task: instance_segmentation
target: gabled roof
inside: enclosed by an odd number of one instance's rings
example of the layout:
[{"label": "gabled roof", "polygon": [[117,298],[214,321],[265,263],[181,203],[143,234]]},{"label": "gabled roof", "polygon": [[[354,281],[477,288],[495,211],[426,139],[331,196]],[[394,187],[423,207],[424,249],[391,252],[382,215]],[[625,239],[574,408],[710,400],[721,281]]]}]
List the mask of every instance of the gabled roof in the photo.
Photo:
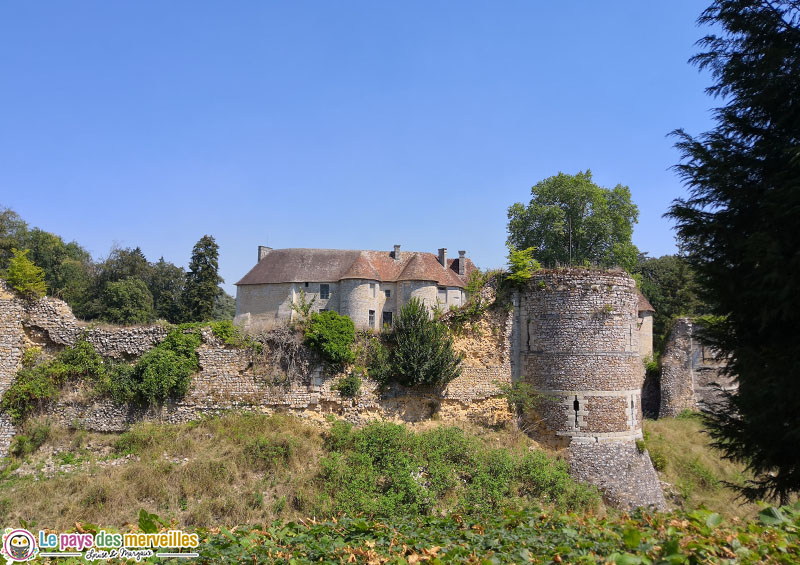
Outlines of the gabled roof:
[{"label": "gabled roof", "polygon": [[432,281],[439,285],[464,288],[469,273],[476,268],[470,259],[465,259],[465,273],[463,277],[458,275],[458,259],[449,259],[445,269],[433,253],[408,251],[401,251],[399,261],[395,261],[392,251],[311,249],[291,248],[270,250],[236,285],[246,285],[295,282],[334,282],[344,279],[363,279],[381,282],[394,282],[404,280],[419,280]]}]

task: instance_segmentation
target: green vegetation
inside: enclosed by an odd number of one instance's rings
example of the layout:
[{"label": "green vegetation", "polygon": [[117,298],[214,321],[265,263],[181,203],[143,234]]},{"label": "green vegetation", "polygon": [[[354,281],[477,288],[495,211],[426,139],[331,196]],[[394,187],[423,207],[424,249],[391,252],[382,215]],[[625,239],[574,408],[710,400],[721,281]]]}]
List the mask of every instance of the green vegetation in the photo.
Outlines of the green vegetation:
[{"label": "green vegetation", "polygon": [[[113,323],[132,323],[151,322],[159,319],[176,324],[184,322],[232,319],[235,311],[235,301],[218,286],[209,303],[210,286],[200,282],[210,280],[215,261],[213,256],[215,244],[210,236],[204,236],[195,247],[196,255],[187,274],[183,269],[161,258],[156,262],[149,262],[140,248],[112,248],[107,257],[94,261],[89,253],[76,242],[65,243],[59,236],[37,228],[30,229],[18,214],[7,208],[0,208],[0,272],[6,273],[13,258],[12,249],[26,250],[28,260],[42,269],[44,283],[19,292],[32,296],[50,295],[65,300],[78,318],[89,320],[101,320]],[[197,308],[200,303],[204,304],[202,314]],[[33,272],[27,265],[24,271],[29,274]]]},{"label": "green vegetation", "polygon": [[538,510],[508,511],[478,517],[459,515],[399,518],[392,520],[369,520],[358,517],[343,517],[329,521],[276,522],[271,525],[205,532],[198,550],[201,563],[237,562],[310,563],[386,562],[391,563],[616,563],[620,564],[733,562],[746,564],[765,563],[796,563],[800,557],[800,506],[781,508],[764,508],[756,522],[745,524],[727,522],[718,514],[703,510],[674,515],[638,513],[633,516],[596,517],[546,512]]},{"label": "green vegetation", "polygon": [[355,355],[352,348],[355,338],[355,329],[352,320],[348,317],[331,310],[312,314],[308,325],[305,331],[305,341],[307,345],[316,351],[331,365],[338,368],[355,360]]},{"label": "green vegetation", "polygon": [[59,391],[64,384],[82,379],[95,386],[101,385],[106,375],[106,368],[101,357],[94,349],[92,345],[84,341],[79,341],[72,347],[67,348],[50,361],[35,366],[25,367],[19,370],[13,383],[5,393],[0,404],[0,408],[11,416],[14,423],[21,423],[31,412],[43,408],[58,397]]},{"label": "green vegetation", "polygon": [[342,397],[353,398],[359,394],[362,384],[362,378],[365,374],[365,369],[361,367],[357,367],[345,376],[340,378],[331,388],[338,391]]},{"label": "green vegetation", "polygon": [[103,306],[101,318],[111,323],[130,324],[145,323],[153,319],[153,297],[146,285],[140,278],[129,277],[123,280],[109,282],[102,293],[101,302]]},{"label": "green vegetation", "polygon": [[185,317],[187,321],[206,321],[212,319],[215,301],[221,292],[219,284],[225,281],[218,274],[218,262],[219,248],[212,236],[204,235],[193,248],[182,299],[185,311]]},{"label": "green vegetation", "polygon": [[638,220],[638,208],[632,202],[629,188],[621,185],[608,189],[600,187],[592,181],[591,171],[587,170],[574,175],[561,173],[543,180],[532,187],[531,192],[532,197],[527,207],[521,203],[514,203],[508,210],[508,246],[514,249],[526,250],[532,247],[537,248],[537,257],[545,266],[598,264],[603,267],[619,266],[629,271],[633,269],[638,251],[631,241],[633,226]]},{"label": "green vegetation", "polygon": [[686,259],[678,255],[667,255],[657,258],[651,258],[642,253],[638,257],[634,273],[638,278],[640,290],[652,305],[655,311],[653,318],[653,332],[654,350],[657,355],[663,352],[666,340],[671,330],[674,319],[680,316],[693,317],[704,312],[707,308],[698,295],[699,289],[693,272]]},{"label": "green vegetation", "polygon": [[[180,425],[141,423],[122,434],[104,434],[58,428],[37,435],[44,444],[36,452],[28,448],[0,465],[0,503],[6,504],[7,523],[33,519],[52,528],[71,528],[76,521],[119,527],[136,521],[136,507],[131,501],[149,500],[146,511],[162,514],[169,523],[190,528],[265,522],[275,519],[297,519],[307,516],[329,518],[347,512],[400,519],[407,511],[433,515],[456,510],[464,515],[534,507],[588,510],[600,503],[596,492],[569,479],[565,463],[533,448],[535,444],[522,434],[471,427],[465,430],[442,425],[416,433],[398,424],[375,423],[358,430],[343,422],[335,422],[327,433],[301,420],[281,415],[233,413]],[[81,464],[80,468],[48,478],[34,472],[47,459]],[[9,478],[7,470],[27,461],[24,465],[33,476]],[[30,439],[41,421],[29,420],[22,431]],[[128,457],[116,465],[100,466],[102,459]],[[102,493],[103,504],[82,503],[95,498]],[[92,444],[92,452],[83,447]]]},{"label": "green vegetation", "polygon": [[348,422],[333,423],[326,441],[328,455],[321,460],[321,515],[331,515],[338,512],[354,515],[393,517],[427,515],[435,511],[455,510],[466,513],[494,512],[509,507],[526,507],[534,500],[562,509],[589,509],[599,501],[596,490],[580,485],[568,477],[566,463],[552,458],[539,451],[515,451],[504,448],[489,449],[457,428],[441,427],[426,432],[412,433],[405,426],[388,423],[373,423],[356,430]]},{"label": "green vegetation", "polygon": [[120,364],[115,366],[108,378],[108,389],[115,401],[120,403],[131,402],[143,405],[161,404],[170,398],[180,398],[188,391],[191,375],[199,370],[196,348],[201,344],[201,336],[197,330],[183,331],[179,329],[170,332],[164,340],[155,347],[141,356],[134,365]]},{"label": "green vegetation", "polygon": [[[255,339],[251,336],[241,331],[238,327],[234,326],[231,320],[223,320],[206,324],[211,328],[213,335],[229,346],[243,348],[249,348],[257,352],[261,352],[263,348],[263,344]],[[192,326],[198,327],[202,327],[202,324]]]},{"label": "green vegetation", "polygon": [[800,88],[800,5],[790,0],[747,2],[740,0],[714,0],[698,20],[712,29],[699,43],[706,50],[692,59],[699,68],[709,70],[715,82],[707,91],[725,104],[714,111],[715,129],[694,137],[680,129],[675,133],[682,160],[676,167],[688,190],[688,197],[675,200],[668,214],[676,223],[678,236],[710,312],[723,318],[724,322],[705,329],[703,339],[728,359],[728,369],[737,376],[738,388],[714,408],[707,421],[714,442],[726,456],[745,463],[754,477],[740,488],[743,494],[753,499],[772,496],[784,503],[792,492],[800,492],[800,449],[796,449],[800,424],[800,333],[794,317],[800,308],[800,280],[797,276],[799,237],[796,218],[800,217],[798,139],[799,110],[796,93]]},{"label": "green vegetation", "polygon": [[373,378],[383,383],[393,380],[407,386],[420,385],[428,385],[443,386],[459,375],[461,358],[454,350],[452,337],[446,325],[438,320],[432,319],[424,303],[416,298],[412,298],[401,310],[392,332],[387,336],[390,344],[388,370],[382,370],[378,375],[370,373]]},{"label": "green vegetation", "polygon": [[726,485],[737,486],[744,485],[748,477],[742,465],[720,458],[719,452],[710,447],[711,438],[705,433],[700,414],[689,412],[678,417],[644,421],[645,438],[644,442],[654,466],[665,482],[672,486],[665,491],[670,501],[686,511],[702,506],[717,512],[742,518],[753,517],[756,512],[756,506],[737,499],[738,492]]},{"label": "green vegetation", "polygon": [[5,276],[11,286],[27,298],[35,299],[43,297],[46,293],[46,286],[44,278],[44,271],[27,258],[28,249],[22,250],[18,250],[12,247],[12,256],[9,261]]},{"label": "green vegetation", "polygon": [[534,272],[540,269],[541,265],[533,258],[533,254],[536,250],[535,246],[524,249],[517,249],[509,245],[508,262],[509,270],[505,279],[514,286],[524,286],[532,276]]}]

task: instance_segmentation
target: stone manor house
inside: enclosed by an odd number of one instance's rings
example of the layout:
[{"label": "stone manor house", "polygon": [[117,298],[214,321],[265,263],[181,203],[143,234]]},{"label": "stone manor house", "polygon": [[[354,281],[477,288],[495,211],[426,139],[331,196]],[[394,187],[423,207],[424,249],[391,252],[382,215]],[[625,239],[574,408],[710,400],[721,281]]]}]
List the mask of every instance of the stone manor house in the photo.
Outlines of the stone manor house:
[{"label": "stone manor house", "polygon": [[237,283],[235,323],[246,327],[258,323],[266,324],[293,319],[297,314],[291,306],[299,302],[302,290],[308,302],[314,297],[312,312],[331,310],[350,317],[358,329],[378,329],[385,325],[391,325],[403,305],[413,298],[420,298],[430,309],[438,305],[445,310],[464,304],[466,280],[476,266],[460,250],[458,259],[447,259],[447,248],[438,249],[438,254],[400,250],[400,245],[395,245],[393,251],[348,250],[258,247],[258,263]]}]

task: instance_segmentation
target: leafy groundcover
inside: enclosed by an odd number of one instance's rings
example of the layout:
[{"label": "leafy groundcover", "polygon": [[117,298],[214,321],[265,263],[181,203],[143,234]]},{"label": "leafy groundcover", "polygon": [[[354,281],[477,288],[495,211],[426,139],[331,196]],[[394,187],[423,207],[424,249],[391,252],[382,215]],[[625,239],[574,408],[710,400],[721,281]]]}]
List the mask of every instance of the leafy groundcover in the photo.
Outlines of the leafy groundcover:
[{"label": "leafy groundcover", "polygon": [[[548,513],[540,511],[508,512],[501,515],[480,518],[457,515],[390,522],[348,518],[321,522],[307,521],[274,524],[268,527],[249,527],[201,532],[200,558],[193,563],[399,563],[582,563],[613,562],[617,564],[696,563],[800,563],[800,507],[799,503],[789,507],[763,509],[757,520],[750,522],[725,520],[718,514],[701,509],[688,513],[657,514],[639,513],[632,516],[593,517]],[[154,560],[150,562],[188,562],[184,559]]]}]

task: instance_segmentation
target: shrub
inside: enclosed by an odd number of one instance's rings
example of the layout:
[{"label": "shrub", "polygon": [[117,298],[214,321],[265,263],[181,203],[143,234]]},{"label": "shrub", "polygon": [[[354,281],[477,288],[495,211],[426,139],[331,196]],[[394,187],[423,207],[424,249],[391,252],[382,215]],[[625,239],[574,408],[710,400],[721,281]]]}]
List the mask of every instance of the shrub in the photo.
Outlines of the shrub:
[{"label": "shrub", "polygon": [[295,443],[293,439],[289,437],[280,437],[273,439],[263,437],[259,437],[249,443],[245,448],[245,452],[250,462],[267,470],[274,470],[286,465],[290,459],[295,449]]},{"label": "shrub", "polygon": [[358,395],[360,391],[362,383],[361,377],[364,373],[364,368],[356,368],[347,375],[339,379],[331,388],[338,391],[342,397],[352,398]]},{"label": "shrub", "polygon": [[382,384],[388,383],[392,378],[392,368],[390,362],[390,354],[389,350],[383,343],[376,339],[371,343],[367,356],[367,374],[375,381]]},{"label": "shrub", "polygon": [[196,348],[201,344],[201,337],[196,330],[185,333],[180,330],[172,330],[161,343],[140,357],[135,365],[116,365],[110,377],[110,391],[114,400],[120,403],[132,402],[142,405],[160,404],[170,398],[181,398],[188,390],[191,375],[199,370]]},{"label": "shrub", "polygon": [[355,355],[351,347],[355,339],[355,330],[353,322],[349,317],[341,315],[334,311],[327,311],[312,314],[309,324],[305,332],[305,340],[308,345],[334,366],[340,367],[355,360]]},{"label": "shrub", "polygon": [[454,351],[452,338],[446,325],[431,318],[423,302],[413,297],[401,310],[390,339],[393,344],[390,355],[391,373],[401,383],[407,385],[445,385],[460,374],[461,356]]},{"label": "shrub", "polygon": [[13,455],[19,458],[25,457],[36,451],[50,436],[51,431],[49,425],[45,424],[36,424],[25,430],[25,432],[17,435],[13,438],[9,451]]},{"label": "shrub", "polygon": [[223,321],[213,322],[210,325],[213,335],[228,345],[235,347],[244,347],[249,348],[257,352],[262,352],[263,345],[248,335],[242,333],[240,329],[233,325],[232,320],[221,320]]},{"label": "shrub", "polygon": [[12,256],[9,260],[8,268],[6,274],[6,278],[10,285],[28,299],[37,299],[43,297],[46,293],[46,284],[44,278],[44,271],[30,260],[26,257],[30,250],[19,250],[12,248]]},{"label": "shrub", "polygon": [[16,378],[3,397],[0,407],[10,415],[15,423],[21,422],[33,411],[42,408],[58,396],[60,388],[68,381],[83,378],[95,385],[101,385],[107,377],[107,371],[102,359],[91,344],[81,339],[72,347],[67,347],[52,360],[34,367],[20,369],[17,373]]},{"label": "shrub", "polygon": [[509,244],[508,247],[509,251],[508,258],[509,271],[506,280],[513,285],[518,286],[522,286],[531,278],[533,273],[541,268],[540,264],[533,258],[533,254],[536,249],[535,247],[529,247],[525,249],[517,249]]}]

